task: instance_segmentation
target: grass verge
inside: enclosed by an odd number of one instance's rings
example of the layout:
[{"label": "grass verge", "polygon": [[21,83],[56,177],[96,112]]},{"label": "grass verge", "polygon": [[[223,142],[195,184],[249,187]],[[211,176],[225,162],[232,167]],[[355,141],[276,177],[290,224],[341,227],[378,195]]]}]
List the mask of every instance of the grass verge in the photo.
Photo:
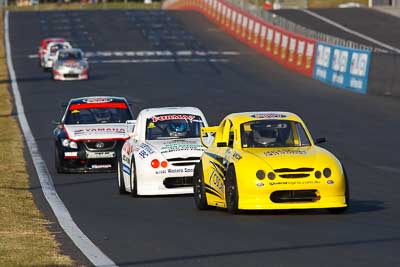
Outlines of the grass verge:
[{"label": "grass verge", "polygon": [[29,184],[27,171],[23,153],[24,147],[21,133],[16,119],[11,115],[12,109],[11,99],[8,89],[10,85],[5,57],[3,17],[4,13],[0,8],[0,266],[75,266],[76,264],[68,257],[61,254],[59,246],[56,242],[54,234],[50,232],[46,226],[50,224],[43,216],[35,205],[32,194],[29,190]]},{"label": "grass verge", "polygon": [[154,2],[151,4],[145,4],[142,2],[126,2],[128,3],[120,2],[114,2],[112,3],[103,3],[93,4],[69,3],[57,4],[51,3],[41,4],[34,6],[16,7],[18,6],[9,6],[7,10],[16,11],[44,11],[65,10],[85,10],[108,9],[161,9],[161,2]]}]

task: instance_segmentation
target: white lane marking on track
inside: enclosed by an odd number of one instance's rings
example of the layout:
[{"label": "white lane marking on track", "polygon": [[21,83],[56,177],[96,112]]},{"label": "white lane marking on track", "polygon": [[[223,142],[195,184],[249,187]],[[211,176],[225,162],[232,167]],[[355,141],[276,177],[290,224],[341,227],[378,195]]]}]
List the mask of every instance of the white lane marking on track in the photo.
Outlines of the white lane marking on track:
[{"label": "white lane marking on track", "polygon": [[350,29],[344,26],[329,19],[309,10],[305,9],[299,9],[302,11],[325,22],[334,26],[344,31],[352,34],[366,40],[385,48],[389,50],[393,51],[397,53],[400,53],[400,49],[397,48],[377,40],[373,38],[358,32]]},{"label": "white lane marking on track", "polygon": [[226,63],[230,61],[227,59],[213,59],[215,58],[209,59],[200,58],[198,59],[130,59],[110,60],[92,60],[88,62],[91,64],[102,64],[100,63],[107,64],[113,64],[120,63],[124,64],[132,63],[130,64],[151,63],[165,63],[184,62],[190,63],[192,62],[196,63],[203,62],[210,62],[217,63],[215,62]]},{"label": "white lane marking on track", "polygon": [[11,81],[12,90],[14,97],[19,122],[22,130],[31,156],[45,197],[53,211],[60,225],[75,244],[91,262],[95,266],[109,267],[117,265],[100,250],[79,228],[75,223],[66,207],[56,192],[51,176],[41,155],[25,115],[22,101],[11,56],[11,49],[9,37],[9,12],[6,10],[4,21],[5,39],[8,69]]},{"label": "white lane marking on track", "polygon": [[[158,57],[162,56],[167,57],[178,56],[182,57],[199,56],[204,56],[202,57],[211,56],[216,56],[220,55],[229,56],[236,56],[240,55],[240,52],[234,51],[219,51],[185,50],[180,51],[160,50],[156,50],[154,51],[89,51],[85,53],[85,56],[89,58],[92,57],[114,57],[112,56],[119,57]],[[29,59],[38,58],[38,54],[27,55]]]}]

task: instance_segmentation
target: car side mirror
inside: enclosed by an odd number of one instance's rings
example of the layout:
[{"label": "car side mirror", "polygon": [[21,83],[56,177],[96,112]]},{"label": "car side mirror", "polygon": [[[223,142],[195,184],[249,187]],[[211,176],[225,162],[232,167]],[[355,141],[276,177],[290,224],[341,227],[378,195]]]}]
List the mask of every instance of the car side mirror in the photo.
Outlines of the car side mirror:
[{"label": "car side mirror", "polygon": [[60,125],[62,123],[60,121],[52,120],[51,123],[56,126]]},{"label": "car side mirror", "polygon": [[320,138],[317,138],[314,142],[315,144],[319,144],[327,142],[327,139],[324,137]]},{"label": "car side mirror", "polygon": [[125,122],[126,124],[128,135],[129,137],[133,137],[134,135],[134,129],[136,124],[136,120],[128,120]]},{"label": "car side mirror", "polygon": [[225,142],[218,142],[217,145],[217,147],[227,147],[227,143]]},{"label": "car side mirror", "polygon": [[215,137],[215,133],[214,132],[212,133],[203,133],[202,136],[204,138],[210,137],[214,138]]}]

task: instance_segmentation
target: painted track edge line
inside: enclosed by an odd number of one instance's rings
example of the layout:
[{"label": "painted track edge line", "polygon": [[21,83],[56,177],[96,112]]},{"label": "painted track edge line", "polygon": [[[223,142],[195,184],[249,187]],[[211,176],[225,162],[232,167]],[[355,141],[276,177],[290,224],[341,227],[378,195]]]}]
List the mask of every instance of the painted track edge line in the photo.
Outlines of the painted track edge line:
[{"label": "painted track edge line", "polygon": [[17,111],[17,116],[35,168],[39,179],[44,196],[52,209],[61,227],[79,249],[88,259],[94,266],[111,267],[117,266],[114,262],[103,253],[80,229],[73,220],[69,212],[55,190],[52,178],[43,159],[40,154],[39,149],[33,136],[26,117],[25,114],[13,64],[11,54],[11,49],[9,37],[9,11],[5,11],[4,26],[6,53],[6,56],[12,90]]}]

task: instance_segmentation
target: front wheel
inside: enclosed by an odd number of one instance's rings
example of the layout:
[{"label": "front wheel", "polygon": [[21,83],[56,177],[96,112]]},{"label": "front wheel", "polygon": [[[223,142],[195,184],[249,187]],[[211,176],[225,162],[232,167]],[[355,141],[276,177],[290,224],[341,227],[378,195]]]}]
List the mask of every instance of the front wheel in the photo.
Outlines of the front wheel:
[{"label": "front wheel", "polygon": [[55,168],[58,174],[59,173],[63,173],[65,172],[61,162],[59,152],[57,148],[55,148],[55,157],[54,155]]},{"label": "front wheel", "polygon": [[207,199],[205,189],[204,179],[203,176],[202,163],[200,162],[195,166],[194,171],[193,185],[194,187],[194,199],[196,207],[200,210],[205,210],[209,209],[209,207],[207,203]]},{"label": "front wheel", "polygon": [[137,197],[137,183],[136,170],[135,161],[133,157],[131,161],[130,176],[130,182],[131,196],[133,197]]},{"label": "front wheel", "polygon": [[235,169],[233,165],[230,165],[228,169],[226,177],[225,188],[225,193],[226,207],[228,211],[229,212],[233,214],[237,214],[239,210],[238,208],[238,204],[239,198],[237,185]]},{"label": "front wheel", "polygon": [[120,160],[117,161],[118,183],[119,193],[122,194],[126,194],[127,192],[125,186],[125,182],[124,180],[122,166]]}]

